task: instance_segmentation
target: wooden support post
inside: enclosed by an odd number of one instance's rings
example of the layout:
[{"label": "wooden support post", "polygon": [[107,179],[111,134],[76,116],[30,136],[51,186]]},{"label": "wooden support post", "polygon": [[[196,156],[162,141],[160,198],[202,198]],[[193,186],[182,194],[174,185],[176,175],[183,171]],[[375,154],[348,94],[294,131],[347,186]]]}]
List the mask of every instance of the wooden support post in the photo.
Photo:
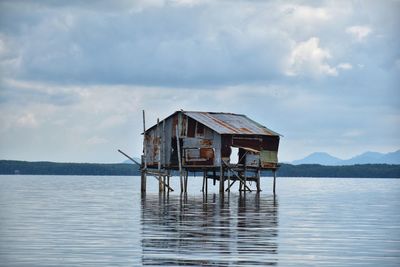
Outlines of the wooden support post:
[{"label": "wooden support post", "polygon": [[[161,144],[161,148],[160,159],[161,168],[165,171],[166,157],[166,153],[165,144],[166,140],[165,131],[165,120],[163,120],[162,123],[161,139],[160,140]],[[167,176],[170,174],[167,174],[167,175],[163,177],[164,186],[163,191],[168,191],[168,190],[165,185],[167,185]]]},{"label": "wooden support post", "polygon": [[217,172],[213,171],[213,186],[217,185],[216,184],[216,173]]},{"label": "wooden support post", "polygon": [[[156,180],[160,181],[159,176],[158,174],[152,174]],[[172,188],[168,186],[167,188],[171,191],[174,191],[173,188]],[[163,183],[162,180],[161,183]]]},{"label": "wooden support post", "polygon": [[276,170],[274,170],[273,173],[273,193],[275,196],[276,190]]},{"label": "wooden support post", "polygon": [[[247,181],[247,177],[246,166],[244,168],[244,185],[246,185]],[[246,192],[246,188],[247,186],[244,187],[244,192]]]},{"label": "wooden support post", "polygon": [[146,191],[146,170],[142,170],[141,173],[141,193],[145,193]]},{"label": "wooden support post", "polygon": [[232,169],[226,162],[222,161],[225,165],[227,169],[232,171],[232,173],[241,183],[239,189],[240,192],[241,190],[242,184],[243,186],[243,187],[247,188],[247,190],[251,192],[252,191],[246,184],[244,180],[240,177],[240,173],[238,171],[236,174],[235,170]]},{"label": "wooden support post", "polygon": [[[170,171],[166,172],[168,173],[167,176],[167,182],[166,182],[168,189],[170,186]],[[170,191],[172,190],[168,190],[168,194]]]},{"label": "wooden support post", "polygon": [[182,173],[182,163],[180,147],[179,130],[179,123],[176,127],[176,138],[178,154],[178,159],[179,169],[180,179],[181,193],[183,192],[183,188]]},{"label": "wooden support post", "polygon": [[161,135],[160,131],[159,118],[157,118],[157,153],[158,151],[157,158],[158,163],[159,181],[159,192],[164,192],[165,183],[163,183],[163,178],[161,174]]},{"label": "wooden support post", "polygon": [[204,192],[205,188],[205,184],[206,176],[204,170],[203,172],[203,176],[202,187],[201,192],[205,193]]},{"label": "wooden support post", "polygon": [[261,192],[260,181],[261,172],[259,168],[257,171],[257,183],[256,181],[257,187],[257,192]]},{"label": "wooden support post", "polygon": [[224,193],[224,169],[222,165],[222,161],[221,163],[220,170],[219,188],[220,193]]},{"label": "wooden support post", "polygon": [[[228,191],[230,192],[230,189],[236,181],[237,180],[233,180],[232,183],[228,184],[228,188],[225,190]],[[241,187],[241,184],[240,185]]]},{"label": "wooden support post", "polygon": [[161,141],[162,139],[162,145],[161,149],[162,153],[161,161],[162,163],[162,167],[165,168],[166,162],[166,139],[165,124],[165,120],[164,118],[162,125],[162,136]]},{"label": "wooden support post", "polygon": [[205,188],[206,196],[208,193],[208,179],[207,174],[208,174],[206,171],[205,176]]},{"label": "wooden support post", "polygon": [[146,192],[146,179],[147,161],[146,142],[146,136],[145,117],[145,112],[143,109],[143,152],[142,161],[141,180],[141,192],[144,193]]},{"label": "wooden support post", "polygon": [[[170,188],[169,181],[170,176],[171,178],[171,173],[168,169],[167,174],[167,181],[166,182],[167,188]],[[171,191],[172,190],[168,189],[168,195],[170,190]]]},{"label": "wooden support post", "polygon": [[228,178],[228,186],[227,190],[230,194],[230,186],[231,188],[230,181],[230,171],[228,168],[227,172]]},{"label": "wooden support post", "polygon": [[188,172],[186,169],[185,174],[184,188],[184,192],[187,193],[188,178]]}]

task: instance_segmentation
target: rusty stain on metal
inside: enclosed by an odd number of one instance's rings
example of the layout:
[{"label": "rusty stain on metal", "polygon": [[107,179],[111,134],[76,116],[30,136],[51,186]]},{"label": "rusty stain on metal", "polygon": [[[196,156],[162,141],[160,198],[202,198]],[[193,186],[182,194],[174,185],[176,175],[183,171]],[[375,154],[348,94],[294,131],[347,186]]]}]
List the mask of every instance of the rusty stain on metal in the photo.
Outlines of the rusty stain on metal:
[{"label": "rusty stain on metal", "polygon": [[206,139],[201,139],[200,142],[201,145],[204,146],[212,146],[212,140]]},{"label": "rusty stain on metal", "polygon": [[242,127],[243,128],[238,128],[243,132],[252,133],[249,129]]},{"label": "rusty stain on metal", "polygon": [[236,133],[240,133],[233,127],[232,127],[227,123],[214,117],[207,113],[203,113],[204,115],[209,117],[210,118],[218,124],[235,132]]},{"label": "rusty stain on metal", "polygon": [[200,148],[200,157],[202,158],[209,159],[213,159],[214,157],[214,150],[211,148]]}]

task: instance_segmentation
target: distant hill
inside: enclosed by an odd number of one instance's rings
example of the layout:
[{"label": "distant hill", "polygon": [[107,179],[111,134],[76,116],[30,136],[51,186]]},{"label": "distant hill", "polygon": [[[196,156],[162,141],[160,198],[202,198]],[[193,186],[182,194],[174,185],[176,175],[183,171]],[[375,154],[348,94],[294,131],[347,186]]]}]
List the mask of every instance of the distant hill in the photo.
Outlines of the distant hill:
[{"label": "distant hill", "polygon": [[303,164],[311,164],[330,165],[338,165],[338,163],[342,160],[338,158],[332,156],[327,153],[321,152],[315,152],[304,158],[300,160],[296,160],[292,162],[292,163],[296,165]]},{"label": "distant hill", "polygon": [[320,152],[313,153],[306,157],[302,159],[293,161],[292,164],[296,165],[305,164],[316,164],[332,166],[348,165],[363,164],[400,164],[400,150],[396,150],[398,151],[388,153],[368,152],[355,156],[349,159],[345,160],[329,155],[328,153]]},{"label": "distant hill", "polygon": [[111,175],[109,176],[118,175],[140,175],[139,165],[134,164],[107,164],[85,163],[67,163],[45,162],[32,162],[22,161],[4,160],[0,160],[0,174],[17,174],[40,175]]},{"label": "distant hill", "polygon": [[[7,175],[19,174],[28,175],[83,175],[134,176],[140,175],[140,170],[138,165],[134,164],[104,164],[82,163],[67,163],[45,162],[30,162],[22,161],[0,160],[0,174]],[[314,164],[304,164],[300,165],[282,164],[278,172],[278,176],[283,177],[340,177],[363,178],[400,178],[400,165],[376,164],[353,165],[345,166],[325,166]],[[263,175],[271,175],[271,172],[263,172]]]}]

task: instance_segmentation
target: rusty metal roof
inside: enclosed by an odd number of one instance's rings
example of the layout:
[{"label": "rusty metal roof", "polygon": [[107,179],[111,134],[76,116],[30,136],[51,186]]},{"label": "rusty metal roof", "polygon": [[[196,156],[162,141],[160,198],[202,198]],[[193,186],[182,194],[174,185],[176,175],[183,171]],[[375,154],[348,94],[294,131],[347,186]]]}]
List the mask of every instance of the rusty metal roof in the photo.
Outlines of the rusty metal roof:
[{"label": "rusty metal roof", "polygon": [[254,121],[250,119],[246,116],[241,114],[226,113],[208,112],[203,112],[181,111],[186,115],[210,128],[211,129],[220,134],[232,134],[255,135],[262,135],[279,136],[279,134]]}]

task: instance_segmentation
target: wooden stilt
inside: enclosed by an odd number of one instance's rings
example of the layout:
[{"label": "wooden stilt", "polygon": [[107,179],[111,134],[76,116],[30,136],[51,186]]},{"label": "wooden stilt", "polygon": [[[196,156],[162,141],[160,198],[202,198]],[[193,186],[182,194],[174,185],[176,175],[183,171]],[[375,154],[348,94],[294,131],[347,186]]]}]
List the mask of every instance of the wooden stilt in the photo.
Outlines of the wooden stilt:
[{"label": "wooden stilt", "polygon": [[[244,169],[244,185],[246,185],[247,181],[247,177],[246,166]],[[244,186],[244,190],[243,188],[244,192],[246,192],[246,190],[247,186]]]},{"label": "wooden stilt", "polygon": [[220,193],[224,193],[224,169],[222,165],[222,164],[221,162],[220,171],[219,187],[219,189]]},{"label": "wooden stilt", "polygon": [[[160,182],[159,175],[157,174],[152,174],[155,178],[156,179]],[[173,188],[172,188],[168,186],[168,188],[170,191],[174,191]],[[161,183],[164,183],[162,181],[161,179]]]},{"label": "wooden stilt", "polygon": [[227,190],[230,194],[230,186],[231,188],[230,181],[230,171],[228,168],[227,172],[228,180],[228,186]]},{"label": "wooden stilt", "polygon": [[144,193],[146,192],[146,177],[147,161],[146,142],[146,136],[145,117],[145,111],[143,110],[143,150],[142,162],[141,181],[141,192]]},{"label": "wooden stilt", "polygon": [[[166,157],[165,140],[166,140],[165,135],[165,120],[163,120],[162,125],[162,132],[160,142],[161,142],[160,146],[161,150],[160,157],[160,164],[161,168],[165,171],[165,166],[166,160],[165,155]],[[167,171],[167,176],[166,174],[163,178],[164,185],[163,192],[168,191],[167,187],[166,189],[167,181],[167,177],[169,174]]]},{"label": "wooden stilt", "polygon": [[274,170],[273,173],[273,193],[275,196],[276,192],[276,170]]},{"label": "wooden stilt", "polygon": [[228,191],[230,192],[230,189],[236,181],[237,180],[233,180],[232,183],[228,184],[228,188],[225,190]]},{"label": "wooden stilt", "polygon": [[205,172],[203,172],[203,176],[202,187],[201,192],[204,192],[205,188],[205,183],[206,177]]},{"label": "wooden stilt", "polygon": [[257,192],[261,192],[260,181],[261,172],[259,168],[257,171],[257,182],[256,180],[257,188]]},{"label": "wooden stilt", "polygon": [[185,171],[185,175],[184,188],[184,192],[187,193],[188,179],[188,171]]},{"label": "wooden stilt", "polygon": [[[170,188],[170,174],[168,171],[167,180],[167,187]],[[168,193],[171,191],[169,188]]]},{"label": "wooden stilt", "polygon": [[176,138],[178,154],[178,159],[179,169],[180,179],[181,193],[182,193],[184,189],[182,177],[182,163],[180,147],[179,128],[179,123],[176,128]]},{"label": "wooden stilt", "polygon": [[243,190],[242,189],[242,186],[246,188],[247,188],[247,190],[251,192],[252,190],[246,185],[245,180],[244,181],[241,177],[240,178],[241,174],[240,172],[235,173],[237,172],[231,168],[226,162],[222,161],[225,165],[227,169],[232,171],[232,173],[236,178],[237,179],[241,182],[239,187],[239,191]]},{"label": "wooden stilt", "polygon": [[205,175],[205,190],[207,196],[208,193],[208,181],[207,172]]},{"label": "wooden stilt", "polygon": [[157,129],[156,127],[157,135],[157,159],[158,165],[157,163],[159,175],[159,192],[163,192],[164,190],[165,183],[163,183],[163,178],[161,174],[161,136],[160,129],[159,120],[157,117]]},{"label": "wooden stilt", "polygon": [[165,174],[162,178],[163,192],[164,194],[170,190],[166,187],[167,185],[167,177]]},{"label": "wooden stilt", "polygon": [[141,172],[141,192],[144,193],[146,192],[146,172],[147,171],[143,170]]},{"label": "wooden stilt", "polygon": [[216,173],[217,172],[213,171],[213,184],[215,187],[216,183]]}]

